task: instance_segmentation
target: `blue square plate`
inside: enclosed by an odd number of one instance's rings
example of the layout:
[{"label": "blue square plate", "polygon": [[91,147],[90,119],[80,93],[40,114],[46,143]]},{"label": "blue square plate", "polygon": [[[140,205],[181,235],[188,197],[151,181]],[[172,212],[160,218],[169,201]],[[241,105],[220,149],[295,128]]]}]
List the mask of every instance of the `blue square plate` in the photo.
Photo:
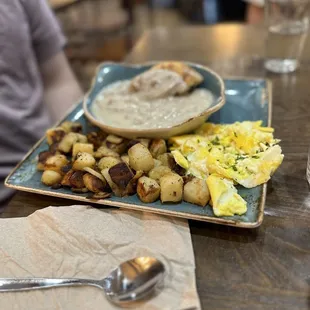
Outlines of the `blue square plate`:
[{"label": "blue square plate", "polygon": [[[211,206],[202,207],[184,202],[177,204],[163,204],[159,201],[153,203],[147,204],[142,203],[136,195],[122,198],[115,197],[99,200],[91,200],[87,198],[88,194],[79,194],[73,193],[70,189],[62,188],[55,190],[45,186],[40,181],[42,173],[36,170],[37,155],[48,148],[46,139],[42,138],[30,151],[6,179],[5,185],[13,189],[57,197],[71,199],[103,205],[119,207],[130,209],[156,213],[190,219],[246,228],[253,228],[259,226],[263,219],[263,215],[266,193],[266,184],[250,189],[238,187],[239,194],[247,201],[248,209],[246,214],[242,216],[224,217],[216,217],[213,212]],[[271,86],[270,82],[262,79],[257,79],[232,78],[224,79],[226,90],[226,103],[223,108],[212,115],[209,120],[210,122],[221,123],[229,123],[247,120],[251,121],[262,120],[265,126],[271,126]],[[68,120],[80,122],[83,126],[85,132],[91,131],[92,127],[85,118],[81,102],[62,121]]]}]

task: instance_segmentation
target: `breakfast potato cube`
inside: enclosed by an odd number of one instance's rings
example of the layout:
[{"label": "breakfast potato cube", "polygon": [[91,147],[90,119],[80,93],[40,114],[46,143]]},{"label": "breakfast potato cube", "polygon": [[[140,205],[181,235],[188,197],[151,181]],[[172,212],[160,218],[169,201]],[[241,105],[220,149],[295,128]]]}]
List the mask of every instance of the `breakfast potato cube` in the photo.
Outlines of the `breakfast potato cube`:
[{"label": "breakfast potato cube", "polygon": [[162,162],[156,159],[154,159],[154,167],[162,166]]},{"label": "breakfast potato cube", "polygon": [[114,183],[109,173],[109,168],[105,168],[107,169],[103,169],[101,172],[108,184],[114,194],[118,197],[122,197],[122,192],[117,185],[117,184]]},{"label": "breakfast potato cube", "polygon": [[115,165],[109,169],[109,174],[112,180],[121,190],[125,190],[130,181],[133,179],[134,175],[134,174],[127,164],[123,162],[122,162]]},{"label": "breakfast potato cube", "polygon": [[124,138],[114,135],[111,134],[107,136],[106,139],[107,142],[115,144],[121,144],[124,140]]},{"label": "breakfast potato cube", "polygon": [[107,135],[107,134],[102,131],[97,131],[99,132],[91,132],[87,134],[87,138],[88,142],[89,143],[93,144],[95,149],[98,149],[102,144]]},{"label": "breakfast potato cube", "polygon": [[168,166],[166,167],[172,168],[172,167],[174,164],[174,159],[171,153],[166,153],[158,155],[157,160],[161,161],[161,162],[163,166]]},{"label": "breakfast potato cube", "polygon": [[149,150],[145,146],[140,143],[138,143],[131,147],[128,151],[129,159],[129,163],[130,167],[137,171],[141,171],[146,172],[150,171],[154,166],[154,161],[152,156]]},{"label": "breakfast potato cube", "polygon": [[71,132],[67,134],[66,134],[59,144],[58,147],[58,148],[61,152],[68,153],[72,150],[73,145],[78,142],[78,137],[76,133]]},{"label": "breakfast potato cube", "polygon": [[56,185],[54,184],[59,184],[62,178],[62,175],[59,173],[55,171],[51,170],[48,170],[44,171],[41,178],[41,182],[46,185],[49,186]]},{"label": "breakfast potato cube", "polygon": [[160,192],[160,187],[156,181],[147,177],[143,176],[139,178],[137,186],[137,193],[140,200],[145,203],[150,203],[155,201],[159,198]]},{"label": "breakfast potato cube", "polygon": [[127,151],[133,146],[136,144],[140,143],[140,141],[138,140],[129,140],[128,144],[127,145]]},{"label": "breakfast potato cube", "polygon": [[83,175],[83,180],[86,188],[90,191],[95,193],[104,192],[106,184],[100,179],[89,173],[87,173]]},{"label": "breakfast potato cube", "polygon": [[182,177],[174,173],[169,173],[171,174],[167,174],[160,178],[160,184],[161,190],[160,197],[162,202],[178,202],[182,200],[183,194],[183,181]]},{"label": "breakfast potato cube", "polygon": [[94,157],[91,154],[84,152],[80,153],[78,153],[76,159],[73,163],[73,167],[72,165],[73,170],[77,171],[78,170],[84,170],[85,167],[94,168],[96,161]]},{"label": "breakfast potato cube", "polygon": [[69,181],[72,188],[79,189],[84,189],[85,187],[84,181],[83,178],[84,172],[80,171],[74,171],[70,177]]},{"label": "breakfast potato cube", "polygon": [[138,141],[147,148],[149,148],[149,147],[151,140],[146,138],[138,138],[137,141]]},{"label": "breakfast potato cube", "polygon": [[122,161],[118,158],[109,156],[107,157],[102,157],[98,163],[98,168],[101,170],[108,168],[110,168],[121,162]]},{"label": "breakfast potato cube", "polygon": [[166,166],[157,166],[150,170],[148,174],[149,178],[153,179],[154,180],[158,183],[160,182],[160,178],[167,174],[171,173],[172,172],[170,168]]},{"label": "breakfast potato cube", "polygon": [[128,166],[129,164],[129,156],[127,155],[122,155],[121,158],[121,160],[127,164]]},{"label": "breakfast potato cube", "polygon": [[88,136],[78,133],[76,133],[78,140],[77,142],[82,143],[87,143],[88,142],[87,137]]},{"label": "breakfast potato cube", "polygon": [[206,181],[198,178],[194,178],[184,185],[184,195],[183,199],[187,202],[195,204],[204,207],[208,203],[210,199],[210,195],[208,187]]},{"label": "breakfast potato cube", "polygon": [[81,124],[77,122],[66,121],[62,123],[60,127],[64,129],[67,133],[72,132],[78,133],[82,132],[82,126]]},{"label": "breakfast potato cube", "polygon": [[94,147],[93,144],[83,143],[75,143],[73,146],[72,153],[72,157],[75,158],[78,153],[81,152],[89,153],[89,154],[93,155],[94,151]]},{"label": "breakfast potato cube", "polygon": [[98,178],[105,183],[106,183],[104,178],[102,174],[99,172],[89,167],[85,167],[83,170],[88,173],[96,177],[97,178]]},{"label": "breakfast potato cube", "polygon": [[54,155],[52,152],[48,151],[44,151],[40,153],[39,152],[37,166],[37,170],[44,170],[44,166],[46,161],[48,161],[46,160]]},{"label": "breakfast potato cube", "polygon": [[177,164],[172,154],[170,153],[165,153],[158,156],[157,159],[160,160],[163,166],[167,166],[173,171],[180,175],[184,175],[186,171],[186,170]]},{"label": "breakfast potato cube", "polygon": [[69,161],[67,159],[65,155],[53,155],[46,160],[44,166],[44,170],[50,170],[60,173],[58,174],[63,174],[62,172],[62,168],[67,165],[68,165]]},{"label": "breakfast potato cube", "polygon": [[[102,146],[106,146],[109,150],[116,152],[118,154],[122,154],[126,151],[128,143],[128,140],[123,139],[121,143],[117,144],[116,143],[112,143],[108,141],[107,140],[103,142]],[[117,136],[112,136],[115,137]]]},{"label": "breakfast potato cube", "polygon": [[95,153],[94,154],[95,158],[109,157],[114,157],[119,158],[119,154],[116,152],[110,149],[105,145],[99,147]]},{"label": "breakfast potato cube", "polygon": [[71,186],[70,179],[75,171],[73,170],[69,170],[64,176],[61,182],[61,185],[64,186],[69,186],[67,187]]},{"label": "breakfast potato cube", "polygon": [[167,148],[166,143],[164,139],[153,139],[151,143],[150,148],[149,148],[151,153],[154,158],[157,158],[158,156],[167,152]]},{"label": "breakfast potato cube", "polygon": [[54,143],[60,142],[66,134],[65,130],[63,128],[57,127],[56,128],[48,129],[46,132],[46,136],[47,142],[50,146],[51,145]]}]

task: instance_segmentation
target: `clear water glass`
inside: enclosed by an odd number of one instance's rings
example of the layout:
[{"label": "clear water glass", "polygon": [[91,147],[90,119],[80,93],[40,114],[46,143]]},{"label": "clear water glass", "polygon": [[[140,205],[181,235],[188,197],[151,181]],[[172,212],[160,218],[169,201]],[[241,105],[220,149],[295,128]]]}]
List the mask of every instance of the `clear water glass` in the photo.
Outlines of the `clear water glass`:
[{"label": "clear water glass", "polygon": [[266,49],[265,68],[270,71],[277,73],[287,73],[295,71],[299,65],[299,61],[304,45],[309,27],[309,12],[310,0],[265,0],[265,22],[267,29]]},{"label": "clear water glass", "polygon": [[308,160],[307,164],[306,177],[308,181],[310,187],[310,149],[309,147],[308,156]]}]

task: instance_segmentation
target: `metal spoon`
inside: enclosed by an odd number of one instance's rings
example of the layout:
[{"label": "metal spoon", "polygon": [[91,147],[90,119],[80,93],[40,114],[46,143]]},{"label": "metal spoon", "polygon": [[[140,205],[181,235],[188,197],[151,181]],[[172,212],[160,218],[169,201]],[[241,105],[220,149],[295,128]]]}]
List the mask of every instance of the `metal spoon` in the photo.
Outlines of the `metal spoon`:
[{"label": "metal spoon", "polygon": [[15,291],[21,291],[39,289],[43,289],[64,286],[72,286],[91,285],[103,289],[109,300],[117,304],[140,300],[151,294],[154,290],[163,280],[165,273],[165,268],[162,262],[155,258],[149,257],[139,257],[128,261],[121,264],[105,278],[101,280],[83,279],[72,278],[62,279],[40,278],[0,278],[0,292]]}]

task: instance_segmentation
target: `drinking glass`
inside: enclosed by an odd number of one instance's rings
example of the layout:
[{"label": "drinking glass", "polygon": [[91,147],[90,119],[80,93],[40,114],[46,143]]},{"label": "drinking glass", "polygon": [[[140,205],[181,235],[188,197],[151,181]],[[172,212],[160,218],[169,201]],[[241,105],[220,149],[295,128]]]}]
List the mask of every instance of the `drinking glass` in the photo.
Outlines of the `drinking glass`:
[{"label": "drinking glass", "polygon": [[265,68],[270,71],[277,73],[286,73],[295,71],[299,65],[299,60],[306,39],[309,26],[309,10],[310,0],[265,0],[265,22],[267,29]]},{"label": "drinking glass", "polygon": [[310,149],[309,147],[308,155],[308,159],[306,173],[306,177],[310,187]]}]

